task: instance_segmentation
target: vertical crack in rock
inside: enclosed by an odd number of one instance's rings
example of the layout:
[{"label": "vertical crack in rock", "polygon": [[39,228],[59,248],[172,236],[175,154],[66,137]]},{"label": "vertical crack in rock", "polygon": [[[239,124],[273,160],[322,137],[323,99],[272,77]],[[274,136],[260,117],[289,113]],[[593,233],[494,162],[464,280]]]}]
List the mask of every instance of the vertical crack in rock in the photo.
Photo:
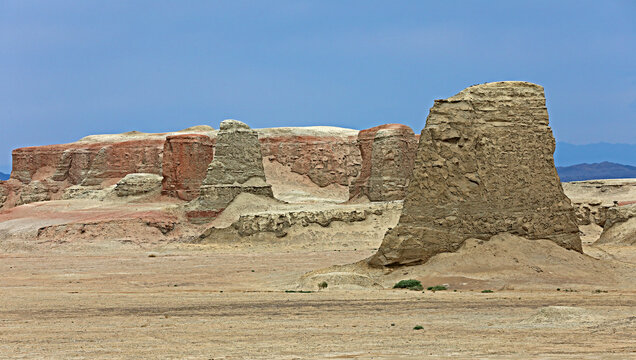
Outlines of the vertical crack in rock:
[{"label": "vertical crack in rock", "polygon": [[369,265],[376,266],[412,264],[424,262],[437,253],[455,251],[469,238],[487,239],[499,233],[508,232],[531,239],[550,239],[564,248],[582,251],[574,209],[562,189],[554,164],[553,155],[555,143],[549,124],[543,88],[538,85],[525,82],[497,82],[469,87],[451,98],[435,101],[421,135],[413,172],[398,225],[387,232],[378,252],[368,260]]},{"label": "vertical crack in rock", "polygon": [[206,177],[201,185],[199,197],[188,204],[188,210],[187,215],[190,221],[197,223],[206,222],[214,218],[223,211],[228,204],[239,194],[245,192],[268,197],[273,197],[272,188],[266,181],[262,159],[261,148],[258,138],[257,132],[253,130],[246,124],[236,120],[223,120],[216,141],[216,145],[213,162],[209,164]]}]

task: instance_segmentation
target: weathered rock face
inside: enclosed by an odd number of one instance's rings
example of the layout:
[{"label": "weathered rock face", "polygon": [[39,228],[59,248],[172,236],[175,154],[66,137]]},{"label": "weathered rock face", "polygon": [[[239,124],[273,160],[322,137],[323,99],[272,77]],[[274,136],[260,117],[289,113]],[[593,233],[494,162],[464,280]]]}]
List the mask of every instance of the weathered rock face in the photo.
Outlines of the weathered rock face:
[{"label": "weathered rock face", "polygon": [[134,174],[129,174],[122,178],[115,186],[115,194],[120,197],[129,196],[133,196],[145,194],[161,188],[162,181],[162,177],[156,174],[138,173],[132,173]]},{"label": "weathered rock face", "polygon": [[595,244],[634,245],[636,245],[636,203],[609,208],[607,211],[606,218],[602,234]]},{"label": "weathered rock face", "polygon": [[199,193],[199,189],[206,174],[208,166],[213,161],[214,149],[214,141],[205,135],[197,134],[186,134],[182,135],[167,136],[164,146],[163,155],[163,165],[162,169],[163,173],[162,194],[175,197],[184,200],[191,200],[197,197]]},{"label": "weathered rock face", "polygon": [[161,174],[161,160],[163,145],[163,139],[154,139],[152,140],[139,140],[110,143],[79,143],[22,148],[14,150],[12,178],[27,184],[34,180],[48,179],[60,182],[65,181],[73,185],[79,185],[92,186],[110,182],[114,183],[129,173],[140,172]]},{"label": "weathered rock face", "polygon": [[205,222],[215,218],[239,193],[245,193],[273,197],[271,185],[267,184],[264,171],[260,146],[257,133],[242,122],[235,120],[225,120],[221,124],[217,138],[214,159],[208,167],[206,177],[201,185],[199,197],[190,203],[190,209],[187,214],[188,218],[193,222]]},{"label": "weathered rock face", "polygon": [[0,209],[3,207],[9,195],[10,191],[8,187],[9,186],[6,186],[4,181],[0,181]]},{"label": "weathered rock face", "polygon": [[366,196],[370,201],[384,201],[404,199],[413,166],[417,141],[412,129],[407,126],[399,124],[388,124],[360,131],[357,142],[362,158],[362,164],[360,174],[350,188],[350,199]]},{"label": "weathered rock face", "polygon": [[46,184],[38,180],[34,180],[25,186],[21,189],[20,198],[17,205],[25,204],[34,202],[45,201],[51,200],[49,189]]},{"label": "weathered rock face", "polygon": [[150,140],[136,140],[108,143],[102,143],[80,142],[68,144],[21,148],[13,151],[13,162],[12,179],[18,181],[22,186],[12,187],[17,199],[15,205],[25,204],[30,202],[60,199],[64,196],[64,190],[77,184],[89,188],[99,187],[103,188],[114,184],[127,174],[140,172],[160,174],[162,161],[163,139],[152,139]]},{"label": "weathered rock face", "polygon": [[318,127],[303,129],[298,128],[268,129],[260,129],[259,134],[263,156],[271,161],[275,161],[289,167],[292,172],[302,175],[306,175],[311,181],[321,187],[333,184],[349,186],[358,175],[361,163],[360,152],[356,145],[356,137],[357,131],[352,130]]},{"label": "weathered rock face", "polygon": [[531,239],[549,239],[566,249],[582,250],[574,211],[569,200],[564,194],[553,161],[555,142],[550,129],[542,86],[524,82],[498,82],[469,87],[458,94],[446,100],[436,100],[421,135],[414,168],[401,217],[397,227],[388,231],[378,252],[367,261],[373,266],[408,264],[424,262],[437,253],[456,251],[467,238],[488,239],[497,234],[507,232]]}]

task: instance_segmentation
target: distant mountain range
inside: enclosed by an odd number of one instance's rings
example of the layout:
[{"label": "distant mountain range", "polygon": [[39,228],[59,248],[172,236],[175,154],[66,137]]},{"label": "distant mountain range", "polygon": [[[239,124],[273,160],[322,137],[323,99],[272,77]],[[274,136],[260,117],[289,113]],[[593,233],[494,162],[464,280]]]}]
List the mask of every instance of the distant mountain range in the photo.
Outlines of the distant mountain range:
[{"label": "distant mountain range", "polygon": [[557,171],[562,182],[587,180],[602,179],[632,178],[636,178],[636,166],[625,165],[609,162],[602,162],[600,163],[589,164],[585,163],[564,167],[557,167]]},{"label": "distant mountain range", "polygon": [[636,144],[622,144],[600,143],[581,145],[575,145],[567,143],[557,142],[556,149],[554,156],[556,166],[567,166],[588,163],[597,163],[610,162],[627,165],[636,166]]},{"label": "distant mountain range", "polygon": [[7,174],[0,172],[0,180],[8,180],[10,176],[10,174]]}]

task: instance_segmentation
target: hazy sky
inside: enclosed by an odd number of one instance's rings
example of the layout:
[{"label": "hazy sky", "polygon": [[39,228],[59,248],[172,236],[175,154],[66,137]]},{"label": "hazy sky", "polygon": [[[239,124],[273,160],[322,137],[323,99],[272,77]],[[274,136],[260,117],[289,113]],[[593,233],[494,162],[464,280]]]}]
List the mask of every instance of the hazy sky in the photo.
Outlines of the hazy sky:
[{"label": "hazy sky", "polygon": [[341,1],[114,1],[12,1],[0,0],[0,171],[10,170],[10,151],[15,147],[70,142],[89,134],[131,131],[164,132],[206,123],[216,128],[224,118],[238,118],[253,127],[331,125],[362,129],[389,122],[405,123],[420,132],[434,99],[449,97],[471,84],[493,81],[526,80],[545,86],[552,126],[558,141],[580,144],[596,142],[636,143],[636,1]]}]

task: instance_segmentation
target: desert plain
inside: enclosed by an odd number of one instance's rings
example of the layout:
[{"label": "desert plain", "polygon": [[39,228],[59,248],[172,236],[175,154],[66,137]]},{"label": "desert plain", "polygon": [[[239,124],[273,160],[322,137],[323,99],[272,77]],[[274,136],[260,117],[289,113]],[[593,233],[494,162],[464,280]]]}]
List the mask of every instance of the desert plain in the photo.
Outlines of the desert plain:
[{"label": "desert plain", "polygon": [[[75,143],[14,150],[13,177],[0,185],[0,358],[94,359],[101,358],[244,359],[299,359],[530,358],[623,359],[636,357],[636,179],[624,179],[559,183],[552,156],[554,148],[542,87],[524,82],[499,82],[471,87],[448,99],[436,101],[419,138],[407,126],[392,124],[360,131],[327,127],[254,129],[236,120],[223,121],[218,131],[204,125],[169,134],[131,133],[89,136]],[[393,288],[401,280],[419,280],[421,287]]]}]

